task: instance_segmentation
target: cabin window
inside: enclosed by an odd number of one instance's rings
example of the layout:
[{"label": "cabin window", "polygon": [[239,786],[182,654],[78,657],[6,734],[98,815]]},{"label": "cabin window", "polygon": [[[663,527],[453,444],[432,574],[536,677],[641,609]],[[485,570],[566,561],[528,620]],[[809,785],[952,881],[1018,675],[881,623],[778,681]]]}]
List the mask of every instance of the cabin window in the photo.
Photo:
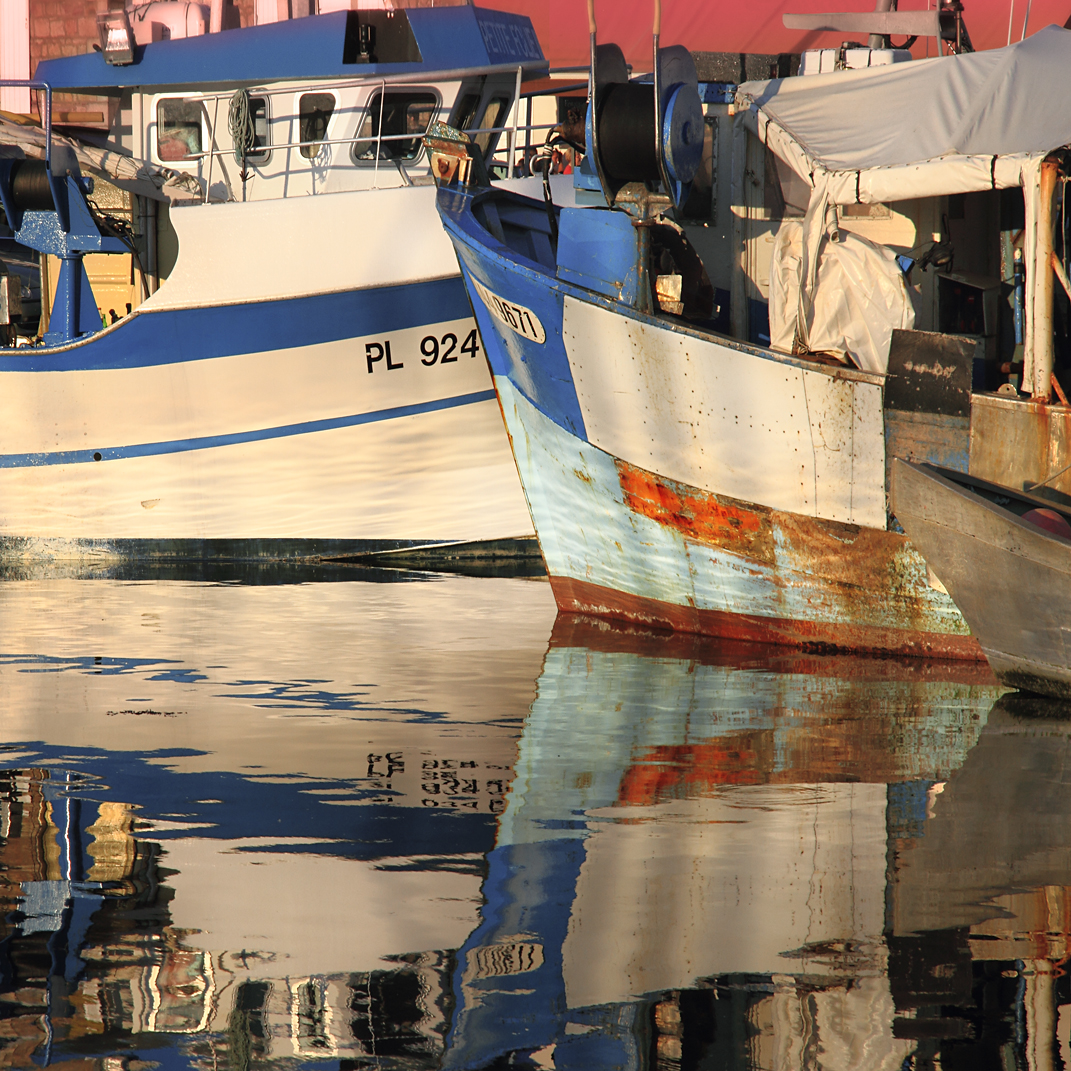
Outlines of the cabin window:
[{"label": "cabin window", "polygon": [[319,154],[322,142],[326,139],[328,128],[336,103],[334,95],[329,93],[311,93],[300,96],[299,104],[300,154],[310,160]]},{"label": "cabin window", "polygon": [[[478,129],[494,128],[503,125],[509,109],[511,97],[505,96],[496,96],[489,101],[482,118],[478,125]],[[474,140],[486,158],[489,148],[497,141],[499,134],[485,133],[476,134]]]},{"label": "cabin window", "polygon": [[202,124],[202,103],[196,100],[169,99],[159,101],[157,107],[157,156],[162,161],[178,161],[197,158],[203,154]]},{"label": "cabin window", "polygon": [[455,106],[453,118],[451,124],[456,130],[468,130],[474,126],[481,95],[480,91],[464,92]]},{"label": "cabin window", "polygon": [[[430,90],[416,90],[378,92],[372,97],[358,132],[358,138],[353,147],[353,159],[359,163],[375,162],[376,158],[376,137],[392,139],[379,141],[378,160],[394,160],[408,163],[416,160],[422,150],[421,136],[426,132],[438,109],[438,96]],[[400,135],[415,135],[409,138]]]},{"label": "cabin window", "polygon": [[253,149],[246,156],[247,161],[257,163],[264,163],[270,156],[270,138],[268,98],[252,96],[249,100],[250,113],[253,119],[254,134]]}]

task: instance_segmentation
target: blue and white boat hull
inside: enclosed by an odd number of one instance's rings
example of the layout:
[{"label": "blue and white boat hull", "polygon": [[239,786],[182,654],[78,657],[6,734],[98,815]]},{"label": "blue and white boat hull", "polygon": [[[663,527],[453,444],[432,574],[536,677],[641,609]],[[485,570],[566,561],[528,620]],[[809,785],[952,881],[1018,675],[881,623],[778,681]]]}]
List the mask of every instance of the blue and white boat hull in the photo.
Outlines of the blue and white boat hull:
[{"label": "blue and white boat hull", "polygon": [[711,334],[704,335],[567,282],[493,236],[477,216],[481,196],[495,201],[501,228],[537,230],[544,206],[491,193],[468,196],[445,188],[439,194],[440,213],[454,241],[486,345],[517,464],[560,610],[598,614],[663,628],[768,642],[976,659],[981,652],[950,597],[930,582],[925,562],[902,534],[886,528],[884,432],[881,377],[854,369],[801,360]]},{"label": "blue and white boat hull", "polygon": [[179,260],[167,284],[131,314],[99,334],[61,348],[8,350],[0,356],[0,535],[6,554],[58,556],[127,550],[148,540],[165,554],[185,543],[194,554],[225,552],[211,541],[228,541],[229,553],[291,555],[340,552],[400,542],[469,541],[524,537],[532,531],[474,322],[452,252],[435,215],[433,187],[412,187],[270,201],[188,207],[171,212],[180,242]]}]

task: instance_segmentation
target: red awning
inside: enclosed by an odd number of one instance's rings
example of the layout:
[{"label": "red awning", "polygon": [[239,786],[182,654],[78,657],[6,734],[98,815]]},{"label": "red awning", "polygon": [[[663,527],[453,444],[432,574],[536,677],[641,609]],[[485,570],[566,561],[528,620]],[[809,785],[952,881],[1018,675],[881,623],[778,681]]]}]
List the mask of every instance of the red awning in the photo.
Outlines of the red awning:
[{"label": "red awning", "polygon": [[[746,4],[733,4],[711,0],[664,0],[661,41],[665,44],[682,44],[694,51],[768,53],[796,52],[815,47],[837,47],[845,33],[820,33],[785,29],[782,23],[783,12],[874,11],[874,0],[753,0]],[[585,0],[477,0],[484,6],[526,14],[531,18],[551,66],[565,66],[588,63],[588,36]],[[600,42],[617,42],[636,71],[650,70],[653,0],[595,0]],[[976,49],[990,49],[1008,44],[1009,9],[1012,13],[1013,41],[1020,40],[1028,0],[965,0],[965,21]],[[1052,23],[1063,26],[1071,13],[1071,0],[1031,0],[1028,35]],[[913,51],[919,56],[935,54],[936,39],[921,39]],[[899,9],[925,8],[918,0],[906,0]]]}]

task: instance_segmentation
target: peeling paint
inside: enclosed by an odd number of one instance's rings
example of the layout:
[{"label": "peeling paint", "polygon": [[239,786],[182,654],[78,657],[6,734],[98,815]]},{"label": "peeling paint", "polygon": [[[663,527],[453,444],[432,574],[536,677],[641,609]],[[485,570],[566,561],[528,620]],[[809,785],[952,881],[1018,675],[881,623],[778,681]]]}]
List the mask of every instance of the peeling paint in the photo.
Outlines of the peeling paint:
[{"label": "peeling paint", "polygon": [[767,511],[735,505],[725,505],[716,495],[652,474],[619,459],[615,460],[625,503],[634,511],[705,544],[729,547],[745,555],[770,564],[774,562],[774,539]]}]

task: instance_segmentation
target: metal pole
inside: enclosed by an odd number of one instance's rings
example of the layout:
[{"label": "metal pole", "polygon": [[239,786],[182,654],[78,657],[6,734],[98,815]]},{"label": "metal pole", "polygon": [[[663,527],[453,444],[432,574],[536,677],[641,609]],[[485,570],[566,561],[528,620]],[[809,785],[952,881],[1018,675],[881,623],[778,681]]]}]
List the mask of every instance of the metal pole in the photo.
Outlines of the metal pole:
[{"label": "metal pole", "polygon": [[1051,383],[1054,363],[1053,332],[1054,273],[1052,264],[1053,244],[1053,217],[1054,197],[1059,165],[1055,160],[1047,159],[1041,164],[1040,187],[1040,203],[1037,222],[1033,315],[1033,322],[1030,326],[1033,343],[1033,383],[1032,396],[1034,401],[1048,403],[1052,394]]},{"label": "metal pole", "polygon": [[382,135],[383,115],[386,102],[385,97],[385,83],[381,81],[379,92],[379,112],[377,130],[373,182],[373,188],[378,188],[378,179],[379,161],[382,139]]},{"label": "metal pole", "polygon": [[507,170],[507,177],[512,178],[514,175],[516,146],[521,100],[522,72],[523,68],[519,65],[517,69],[514,98],[513,123],[509,141],[509,156]]},{"label": "metal pole", "polygon": [[158,207],[156,200],[148,199],[147,208],[146,255],[147,283],[150,294],[155,293],[159,286],[157,239]]}]

